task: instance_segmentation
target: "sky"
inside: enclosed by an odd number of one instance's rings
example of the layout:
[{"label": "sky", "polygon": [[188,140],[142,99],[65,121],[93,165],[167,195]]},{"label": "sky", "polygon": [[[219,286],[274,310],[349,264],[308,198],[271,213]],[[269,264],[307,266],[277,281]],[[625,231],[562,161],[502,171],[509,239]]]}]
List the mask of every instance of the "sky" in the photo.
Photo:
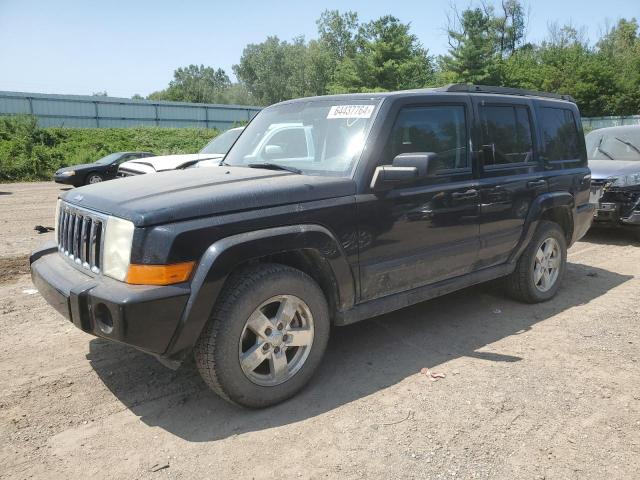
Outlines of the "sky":
[{"label": "sky", "polygon": [[[412,31],[432,55],[444,54],[447,49],[446,22],[452,3],[462,9],[471,4],[472,0],[359,0],[350,2],[334,0],[237,0],[233,1],[157,0],[0,0],[0,90],[46,93],[87,94],[106,90],[110,96],[129,97],[136,93],[144,96],[167,86],[176,68],[194,63],[223,68],[233,80],[232,65],[237,63],[246,44],[260,42],[272,34],[286,41],[302,34],[308,39],[317,37],[316,20],[325,9],[354,10],[364,22],[390,13],[404,22],[410,22]],[[640,19],[640,0],[525,0],[531,11],[527,36],[528,41],[538,41],[545,38],[549,22],[570,23],[577,27],[584,27],[588,38],[593,42],[604,29],[607,21],[612,24],[620,17]]]}]

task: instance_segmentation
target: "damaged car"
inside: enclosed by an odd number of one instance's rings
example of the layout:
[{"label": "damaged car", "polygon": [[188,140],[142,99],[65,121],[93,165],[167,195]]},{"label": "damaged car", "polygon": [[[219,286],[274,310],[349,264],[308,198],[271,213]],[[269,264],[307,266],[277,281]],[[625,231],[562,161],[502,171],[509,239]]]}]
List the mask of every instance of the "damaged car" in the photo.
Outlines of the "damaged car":
[{"label": "damaged car", "polygon": [[594,226],[603,227],[625,228],[635,233],[636,237],[640,240],[640,125],[633,125],[604,128],[592,131],[586,137],[586,143],[590,168],[592,173],[591,190],[591,201],[597,206],[594,218]]},{"label": "damaged car", "polygon": [[226,154],[238,138],[244,129],[244,127],[236,127],[228,130],[215,137],[198,153],[194,154],[184,154],[166,155],[129,161],[122,163],[118,169],[117,176],[122,178],[136,175],[189,168],[194,167],[217,166],[219,162]]}]

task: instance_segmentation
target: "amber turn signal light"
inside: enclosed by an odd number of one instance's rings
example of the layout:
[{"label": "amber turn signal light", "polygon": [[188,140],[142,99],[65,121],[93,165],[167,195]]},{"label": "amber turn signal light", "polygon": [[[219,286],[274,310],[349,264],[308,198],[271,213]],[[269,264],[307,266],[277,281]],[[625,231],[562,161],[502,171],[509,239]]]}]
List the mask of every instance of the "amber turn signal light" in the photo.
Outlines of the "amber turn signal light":
[{"label": "amber turn signal light", "polygon": [[127,276],[125,281],[130,284],[149,285],[168,285],[183,282],[189,279],[195,265],[195,261],[186,262],[164,265],[154,265],[132,264],[129,267]]}]

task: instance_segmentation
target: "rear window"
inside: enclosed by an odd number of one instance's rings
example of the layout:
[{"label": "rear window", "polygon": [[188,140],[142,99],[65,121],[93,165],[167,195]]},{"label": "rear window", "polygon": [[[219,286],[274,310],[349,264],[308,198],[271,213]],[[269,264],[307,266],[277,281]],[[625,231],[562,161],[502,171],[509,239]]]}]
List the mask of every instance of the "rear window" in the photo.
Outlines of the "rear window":
[{"label": "rear window", "polygon": [[542,132],[543,150],[542,154],[544,159],[548,161],[569,160],[576,160],[581,158],[578,131],[572,110],[558,108],[544,107],[540,109]]}]

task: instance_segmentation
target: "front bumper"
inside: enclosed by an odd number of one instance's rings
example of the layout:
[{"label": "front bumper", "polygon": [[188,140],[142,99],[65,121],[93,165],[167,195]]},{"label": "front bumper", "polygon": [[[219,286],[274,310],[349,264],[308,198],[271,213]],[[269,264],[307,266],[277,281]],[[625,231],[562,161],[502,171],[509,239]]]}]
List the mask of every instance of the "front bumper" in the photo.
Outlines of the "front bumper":
[{"label": "front bumper", "polygon": [[77,180],[78,174],[70,176],[54,175],[53,180],[57,183],[71,185],[75,186],[78,179]]},{"label": "front bumper", "polygon": [[640,210],[632,210],[626,217],[621,213],[622,209],[622,205],[612,202],[602,202],[597,205],[594,215],[594,226],[613,227],[621,227],[640,228]]},{"label": "front bumper", "polygon": [[163,286],[152,286],[130,285],[105,277],[94,278],[74,268],[58,252],[57,247],[53,244],[48,244],[32,254],[30,260],[33,283],[48,303],[80,329],[95,336],[124,343],[160,357],[166,350],[179,322],[190,292],[189,287],[185,285]]}]

